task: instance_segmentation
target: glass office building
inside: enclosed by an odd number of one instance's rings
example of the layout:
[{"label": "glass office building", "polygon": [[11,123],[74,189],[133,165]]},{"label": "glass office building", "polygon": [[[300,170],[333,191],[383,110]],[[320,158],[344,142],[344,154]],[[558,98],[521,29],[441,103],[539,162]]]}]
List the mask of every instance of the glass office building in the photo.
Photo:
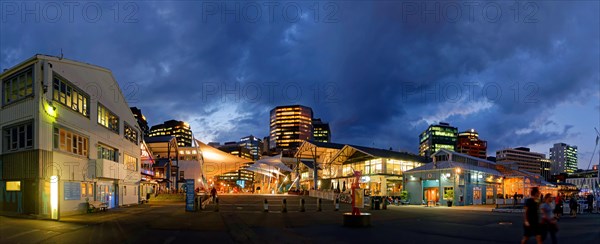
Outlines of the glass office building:
[{"label": "glass office building", "polygon": [[292,105],[288,106],[278,106],[270,111],[270,140],[269,147],[278,153],[282,153],[286,156],[293,156],[303,141],[312,139],[313,134],[312,126],[313,110],[309,107],[298,105]]},{"label": "glass office building", "polygon": [[436,152],[441,149],[446,149],[452,151],[456,151],[458,131],[457,127],[453,127],[446,123],[442,122],[436,125],[431,125],[424,131],[420,134],[419,139],[420,140],[419,155],[423,156],[428,158]]}]

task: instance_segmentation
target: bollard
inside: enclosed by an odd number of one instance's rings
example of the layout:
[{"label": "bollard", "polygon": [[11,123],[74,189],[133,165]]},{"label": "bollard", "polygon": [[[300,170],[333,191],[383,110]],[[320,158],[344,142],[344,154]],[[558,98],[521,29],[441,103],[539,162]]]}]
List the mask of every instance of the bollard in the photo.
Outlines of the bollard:
[{"label": "bollard", "polygon": [[301,198],[300,203],[300,212],[305,212],[305,202],[304,198]]},{"label": "bollard", "polygon": [[287,211],[287,200],[284,198],[282,201],[282,213],[286,213]]},{"label": "bollard", "polygon": [[195,198],[197,199],[197,210],[201,210],[203,209],[202,206],[202,197],[200,196]]},{"label": "bollard", "polygon": [[215,201],[215,205],[216,203],[215,208],[215,212],[219,212],[219,198],[216,198]]},{"label": "bollard", "polygon": [[267,199],[264,199],[264,206],[263,204],[264,208],[264,212],[268,212],[269,210],[268,211],[269,207],[268,209],[268,203]]},{"label": "bollard", "polygon": [[321,208],[322,204],[322,200],[323,199],[319,198],[317,200],[317,211],[320,211],[318,212],[322,211],[322,206]]},{"label": "bollard", "polygon": [[334,211],[338,211],[339,209],[339,198],[336,198],[334,202],[335,207]]}]

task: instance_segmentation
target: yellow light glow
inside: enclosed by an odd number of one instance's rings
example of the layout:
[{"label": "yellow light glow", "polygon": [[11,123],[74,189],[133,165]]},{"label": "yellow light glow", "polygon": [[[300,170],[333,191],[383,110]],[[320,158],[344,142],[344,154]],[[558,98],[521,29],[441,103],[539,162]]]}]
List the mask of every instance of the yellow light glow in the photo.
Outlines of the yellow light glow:
[{"label": "yellow light glow", "polygon": [[50,197],[51,217],[53,219],[58,219],[58,203],[59,195],[58,197],[59,192],[58,187],[59,179],[58,181],[58,176],[51,176],[50,179]]},{"label": "yellow light glow", "polygon": [[52,105],[47,103],[45,104],[44,105],[46,113],[52,117],[57,117],[57,115],[56,108]]},{"label": "yellow light glow", "polygon": [[455,170],[457,174],[460,174],[461,173],[461,169],[460,168],[456,168],[456,170]]},{"label": "yellow light glow", "polygon": [[6,191],[21,191],[21,186],[20,181],[7,181],[6,184]]}]

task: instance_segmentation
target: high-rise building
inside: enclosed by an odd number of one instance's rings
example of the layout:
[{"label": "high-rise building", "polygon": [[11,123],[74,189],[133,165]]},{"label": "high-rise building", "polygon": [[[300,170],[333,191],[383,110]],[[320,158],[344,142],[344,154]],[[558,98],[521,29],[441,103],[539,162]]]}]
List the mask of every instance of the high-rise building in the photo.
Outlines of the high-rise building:
[{"label": "high-rise building", "polygon": [[252,135],[244,137],[243,136],[240,140],[239,145],[243,147],[247,148],[252,156],[252,160],[257,160],[260,158],[261,154],[260,152],[262,147],[262,140]]},{"label": "high-rise building", "polygon": [[551,172],[553,175],[562,173],[573,174],[577,169],[578,162],[577,157],[577,146],[572,146],[565,143],[555,143],[551,149],[550,147],[550,159],[552,162],[552,168]]},{"label": "high-rise building", "polygon": [[324,123],[319,117],[318,119],[314,119],[312,120],[313,132],[313,140],[317,142],[324,142],[326,143],[331,142],[331,133],[329,125],[329,123]]},{"label": "high-rise building", "polygon": [[[251,187],[254,180],[254,172],[247,170],[249,163],[241,166],[238,170],[227,172],[217,176],[217,180],[220,181],[228,182],[228,184],[235,184],[243,188]],[[241,158],[253,160],[254,156],[251,152],[251,149],[247,148],[239,143],[235,142],[226,142],[217,148],[220,150],[226,152]],[[252,135],[248,137],[253,137]]]},{"label": "high-rise building", "polygon": [[458,134],[457,152],[470,155],[471,156],[486,159],[487,155],[487,142],[480,139],[478,133],[475,129],[471,129]]},{"label": "high-rise building", "polygon": [[178,146],[188,147],[192,146],[192,133],[191,128],[188,123],[181,121],[174,120],[171,120],[163,122],[165,123],[152,126],[150,130],[149,137],[163,136],[168,135],[173,135],[177,138],[177,142]]},{"label": "high-rise building", "polygon": [[270,111],[270,149],[284,154],[284,156],[293,156],[303,141],[312,139],[312,124],[313,112],[310,107],[299,105],[290,105],[288,106],[278,106]]},{"label": "high-rise building", "polygon": [[131,110],[133,114],[137,121],[138,125],[140,128],[143,134],[143,136],[147,136],[149,133],[149,126],[147,121],[145,117],[142,113],[141,109],[140,109],[136,107],[130,107]]},{"label": "high-rise building", "polygon": [[270,136],[264,136],[262,140],[262,146],[260,150],[260,154],[263,155],[270,155]]},{"label": "high-rise building", "polygon": [[420,143],[419,154],[429,159],[435,152],[443,148],[453,151],[456,151],[457,137],[458,133],[458,129],[449,125],[448,123],[441,122],[436,125],[431,125],[424,131],[419,135]]},{"label": "high-rise building", "polygon": [[252,160],[253,159],[253,155],[251,154],[251,150],[235,142],[227,142],[217,148],[220,150],[229,153],[238,157]]},{"label": "high-rise building", "polygon": [[542,174],[542,159],[545,159],[545,155],[543,153],[531,152],[530,148],[522,147],[516,148],[511,148],[499,150],[496,153],[496,162],[500,164],[505,163],[516,163],[518,168],[517,169],[540,175]]},{"label": "high-rise building", "polygon": [[552,163],[550,159],[544,158],[542,159],[540,159],[541,165],[540,163],[540,168],[541,172],[540,173],[544,178],[546,181],[550,181],[551,177],[551,169]]}]

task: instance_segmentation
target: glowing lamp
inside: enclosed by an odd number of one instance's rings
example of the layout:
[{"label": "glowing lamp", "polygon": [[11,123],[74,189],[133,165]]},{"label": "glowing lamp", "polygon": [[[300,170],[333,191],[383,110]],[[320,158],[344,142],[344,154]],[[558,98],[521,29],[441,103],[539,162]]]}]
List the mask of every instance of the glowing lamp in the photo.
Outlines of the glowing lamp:
[{"label": "glowing lamp", "polygon": [[57,117],[57,111],[56,107],[51,104],[53,103],[47,103],[43,105],[46,113],[52,117]]}]

